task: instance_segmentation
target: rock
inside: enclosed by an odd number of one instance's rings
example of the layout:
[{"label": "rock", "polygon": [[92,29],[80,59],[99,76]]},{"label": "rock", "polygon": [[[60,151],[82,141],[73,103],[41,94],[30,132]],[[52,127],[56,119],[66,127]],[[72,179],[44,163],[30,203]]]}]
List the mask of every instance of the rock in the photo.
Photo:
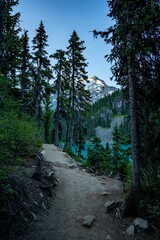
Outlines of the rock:
[{"label": "rock", "polygon": [[91,227],[92,226],[95,219],[95,216],[91,215],[88,215],[84,217],[83,220],[83,225],[87,227]]},{"label": "rock", "polygon": [[42,207],[45,211],[46,210],[46,206],[44,202],[42,203]]},{"label": "rock", "polygon": [[44,196],[42,192],[39,193],[39,194],[42,199]]},{"label": "rock", "polygon": [[69,166],[70,169],[74,169],[78,167],[77,166],[76,164],[73,164]]},{"label": "rock", "polygon": [[134,225],[131,225],[126,231],[126,233],[130,236],[134,236],[134,234],[135,230]]},{"label": "rock", "polygon": [[134,225],[139,227],[145,230],[148,229],[148,221],[141,218],[136,218],[133,223],[134,223]]},{"label": "rock", "polygon": [[113,239],[109,236],[111,235],[107,235],[106,240],[111,240]]},{"label": "rock", "polygon": [[37,217],[35,213],[33,212],[31,212],[32,218],[33,216],[33,221],[37,221],[38,218]]},{"label": "rock", "polygon": [[43,150],[42,149],[41,153],[44,157],[45,155],[45,151]]},{"label": "rock", "polygon": [[107,200],[105,204],[104,205],[105,209],[106,207],[106,213],[109,209],[113,209],[116,205],[115,201],[113,201]]}]

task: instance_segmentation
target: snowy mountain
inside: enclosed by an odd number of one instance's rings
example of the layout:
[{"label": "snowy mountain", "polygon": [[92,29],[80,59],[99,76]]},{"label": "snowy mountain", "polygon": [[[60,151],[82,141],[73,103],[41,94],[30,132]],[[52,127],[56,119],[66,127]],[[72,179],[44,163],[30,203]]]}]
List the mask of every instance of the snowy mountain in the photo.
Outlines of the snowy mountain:
[{"label": "snowy mountain", "polygon": [[[90,91],[92,98],[92,102],[94,103],[98,101],[100,99],[108,95],[113,93],[115,91],[119,89],[117,88],[112,86],[108,86],[105,82],[105,81],[100,79],[96,76],[92,76],[94,77],[89,77],[85,83],[86,87],[86,89]],[[52,96],[52,109],[55,109],[57,105],[57,101],[56,100],[57,96],[58,95],[54,94]]]},{"label": "snowy mountain", "polygon": [[112,86],[108,86],[105,82],[105,81],[100,79],[96,76],[92,76],[94,77],[89,77],[86,83],[86,89],[88,89],[91,93],[93,103],[94,102],[96,102],[100,99],[112,93],[117,90],[119,89],[117,88]]}]

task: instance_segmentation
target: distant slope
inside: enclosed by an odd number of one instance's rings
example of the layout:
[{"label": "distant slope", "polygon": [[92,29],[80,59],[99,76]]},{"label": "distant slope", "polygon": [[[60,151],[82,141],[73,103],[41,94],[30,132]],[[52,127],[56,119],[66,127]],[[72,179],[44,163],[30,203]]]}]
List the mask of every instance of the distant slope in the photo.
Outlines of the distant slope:
[{"label": "distant slope", "polygon": [[100,99],[118,90],[118,88],[112,86],[108,86],[105,82],[105,81],[98,78],[97,76],[93,76],[88,78],[88,82],[86,84],[86,88],[90,91],[92,98],[93,103],[98,101]]},{"label": "distant slope", "polygon": [[[94,103],[98,101],[102,98],[111,94],[118,90],[118,88],[112,86],[108,86],[105,82],[105,81],[100,79],[96,76],[92,76],[94,77],[89,77],[85,83],[86,87],[86,89],[90,91],[92,98],[92,103]],[[57,105],[57,94],[53,94],[51,98],[52,98],[51,103],[52,101],[52,109],[55,110]]]},{"label": "distant slope", "polygon": [[116,116],[112,119],[110,128],[104,128],[100,126],[97,126],[95,130],[96,130],[96,134],[98,138],[99,137],[103,143],[110,142],[112,141],[113,133],[112,135],[113,131],[115,125],[120,126],[122,122],[123,125],[124,116],[123,115],[121,116]]}]

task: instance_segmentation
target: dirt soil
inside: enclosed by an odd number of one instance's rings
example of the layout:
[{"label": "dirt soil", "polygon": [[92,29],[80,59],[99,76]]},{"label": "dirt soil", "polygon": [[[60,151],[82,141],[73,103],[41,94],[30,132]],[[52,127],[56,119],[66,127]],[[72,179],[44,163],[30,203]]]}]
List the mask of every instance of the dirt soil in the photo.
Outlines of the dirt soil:
[{"label": "dirt soil", "polygon": [[[115,219],[113,218],[113,214],[107,214],[104,205],[107,200],[118,200],[122,190],[121,182],[115,179],[104,176],[97,176],[87,173],[84,169],[80,169],[72,159],[65,153],[60,151],[53,145],[44,144],[44,155],[47,160],[53,163],[59,183],[56,189],[55,197],[52,200],[52,207],[38,216],[37,220],[32,222],[31,226],[27,231],[26,235],[21,236],[18,240],[91,240],[104,240],[109,239],[111,240],[134,239],[125,235],[125,232],[128,226],[130,226],[132,219],[123,220]],[[95,215],[95,220],[92,227],[90,228],[83,226],[83,218],[87,215]]]},{"label": "dirt soil", "polygon": [[[49,161],[53,163],[59,183],[56,189],[55,196],[51,199],[52,207],[44,212],[44,211],[39,214],[36,220],[32,222],[31,226],[27,230],[26,234],[16,239],[19,240],[99,240],[114,240],[135,239],[125,234],[126,229],[130,226],[133,220],[132,218],[123,219],[123,220],[113,218],[113,213],[107,213],[104,205],[107,200],[115,200],[120,199],[120,195],[122,191],[121,182],[115,179],[104,176],[97,176],[87,173],[86,170],[80,168],[66,153],[62,152],[53,145],[44,144],[44,155],[47,161]],[[92,227],[90,228],[83,226],[83,218],[87,215],[95,215],[95,220]]]}]

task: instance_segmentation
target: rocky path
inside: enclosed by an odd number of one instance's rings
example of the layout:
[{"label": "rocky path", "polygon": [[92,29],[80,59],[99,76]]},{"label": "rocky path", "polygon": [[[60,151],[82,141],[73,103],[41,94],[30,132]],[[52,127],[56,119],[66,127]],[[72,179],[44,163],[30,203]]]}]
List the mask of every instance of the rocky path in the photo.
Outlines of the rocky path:
[{"label": "rocky path", "polygon": [[[106,213],[104,205],[107,200],[118,199],[121,192],[121,183],[117,180],[105,177],[100,177],[94,176],[77,167],[75,163],[70,159],[66,153],[60,151],[53,145],[44,144],[45,158],[54,164],[56,172],[56,175],[59,181],[56,191],[55,196],[52,201],[53,207],[52,207],[44,213],[39,216],[37,220],[33,222],[26,235],[20,238],[20,240],[108,240],[114,240],[131,239],[124,235],[124,233],[129,224],[126,220],[114,220],[111,213],[111,215]],[[93,215],[95,219],[91,227],[87,227],[83,225],[84,217],[87,215]]]}]

